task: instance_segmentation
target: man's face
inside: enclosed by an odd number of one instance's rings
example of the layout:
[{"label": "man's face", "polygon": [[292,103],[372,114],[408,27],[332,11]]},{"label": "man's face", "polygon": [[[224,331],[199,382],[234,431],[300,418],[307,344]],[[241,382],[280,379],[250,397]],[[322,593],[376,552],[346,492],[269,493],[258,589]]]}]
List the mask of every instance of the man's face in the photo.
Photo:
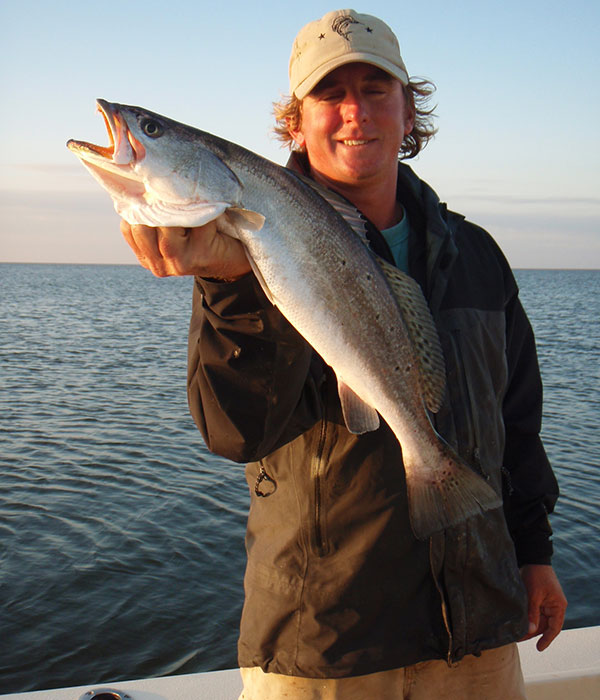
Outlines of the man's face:
[{"label": "man's face", "polygon": [[412,130],[414,119],[406,104],[402,84],[384,71],[365,63],[350,63],[336,69],[319,82],[302,103],[302,117],[300,129],[290,133],[300,146],[305,146],[313,172],[327,182],[349,185],[366,185],[384,178],[396,177],[398,154],[404,137]]}]

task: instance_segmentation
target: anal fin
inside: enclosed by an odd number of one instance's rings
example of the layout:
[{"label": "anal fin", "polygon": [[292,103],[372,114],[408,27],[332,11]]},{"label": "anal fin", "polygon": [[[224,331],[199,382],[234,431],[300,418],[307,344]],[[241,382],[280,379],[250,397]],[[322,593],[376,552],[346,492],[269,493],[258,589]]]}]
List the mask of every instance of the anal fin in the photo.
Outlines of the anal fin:
[{"label": "anal fin", "polygon": [[345,423],[350,433],[359,434],[375,430],[379,427],[380,421],[377,411],[367,404],[347,385],[338,378],[338,391]]}]

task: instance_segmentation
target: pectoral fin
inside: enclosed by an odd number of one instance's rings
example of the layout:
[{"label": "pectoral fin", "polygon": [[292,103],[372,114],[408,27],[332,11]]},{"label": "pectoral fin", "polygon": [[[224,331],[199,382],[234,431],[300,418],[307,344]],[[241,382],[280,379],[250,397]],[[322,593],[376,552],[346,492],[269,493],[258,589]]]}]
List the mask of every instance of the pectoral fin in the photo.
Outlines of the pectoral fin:
[{"label": "pectoral fin", "polygon": [[258,231],[263,227],[265,221],[265,217],[259,213],[254,211],[235,207],[232,207],[227,210],[227,217],[234,227],[244,230],[253,232]]}]

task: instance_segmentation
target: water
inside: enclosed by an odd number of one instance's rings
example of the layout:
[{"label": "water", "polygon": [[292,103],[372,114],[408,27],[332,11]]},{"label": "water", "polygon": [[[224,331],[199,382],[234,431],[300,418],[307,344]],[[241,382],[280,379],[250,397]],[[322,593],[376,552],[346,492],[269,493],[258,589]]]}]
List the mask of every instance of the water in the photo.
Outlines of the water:
[{"label": "water", "polygon": [[556,271],[528,270],[515,273],[521,289],[521,298],[535,330],[544,388],[544,414],[542,435],[551,462],[555,469],[562,494],[551,520],[554,532],[555,556],[553,562],[569,601],[566,628],[600,624],[600,431],[600,271]]},{"label": "water", "polygon": [[[191,297],[191,280],[157,279],[138,267],[122,266],[0,265],[0,693],[235,667],[237,630],[242,601],[243,539],[248,499],[242,468],[208,453],[188,413],[185,392],[187,327]],[[597,555],[600,530],[600,453],[598,388],[600,384],[600,271],[519,271],[523,298],[536,331],[546,391],[544,438],[564,494],[552,522],[555,532],[555,566],[570,600],[567,627],[600,624],[600,559]]]}]

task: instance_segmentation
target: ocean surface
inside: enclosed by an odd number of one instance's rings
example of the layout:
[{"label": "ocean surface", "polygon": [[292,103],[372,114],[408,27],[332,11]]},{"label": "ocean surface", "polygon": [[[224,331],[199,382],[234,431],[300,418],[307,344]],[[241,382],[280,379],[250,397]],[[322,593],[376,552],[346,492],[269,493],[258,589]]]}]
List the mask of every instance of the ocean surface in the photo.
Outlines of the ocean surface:
[{"label": "ocean surface", "polygon": [[[243,540],[248,498],[242,467],[209,454],[188,413],[186,397],[186,341],[191,299],[191,279],[158,279],[135,266],[22,265],[0,264],[0,693],[24,691],[234,667],[245,558]],[[555,566],[570,602],[566,627],[600,625],[600,271],[516,271],[522,296],[536,333],[545,389],[544,440],[563,492],[554,517]]]}]

